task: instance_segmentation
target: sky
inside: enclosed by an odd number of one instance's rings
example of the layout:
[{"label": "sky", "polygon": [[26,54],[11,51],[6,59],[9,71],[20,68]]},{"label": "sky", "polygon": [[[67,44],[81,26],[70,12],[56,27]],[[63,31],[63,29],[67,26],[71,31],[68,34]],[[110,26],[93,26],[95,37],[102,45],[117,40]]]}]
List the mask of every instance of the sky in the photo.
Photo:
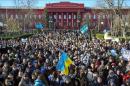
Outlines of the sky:
[{"label": "sky", "polygon": [[[84,7],[93,7],[97,6],[97,0],[40,0],[36,0],[34,6],[34,7],[43,8],[45,7],[46,3],[50,3],[61,2],[62,1],[62,2],[66,1],[78,3],[82,3],[86,6]],[[4,7],[8,6],[7,7],[11,6],[15,6],[15,2],[14,4],[15,0],[0,0],[0,6]],[[124,4],[127,6],[130,6],[130,0],[126,0]],[[99,1],[101,0],[98,0]]]}]

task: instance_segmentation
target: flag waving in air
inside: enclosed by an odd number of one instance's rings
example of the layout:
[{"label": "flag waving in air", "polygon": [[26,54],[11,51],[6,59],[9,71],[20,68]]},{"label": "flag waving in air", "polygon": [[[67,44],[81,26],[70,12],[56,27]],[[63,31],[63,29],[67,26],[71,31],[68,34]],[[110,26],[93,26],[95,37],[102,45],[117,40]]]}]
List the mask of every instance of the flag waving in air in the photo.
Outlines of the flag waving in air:
[{"label": "flag waving in air", "polygon": [[88,28],[88,25],[87,24],[83,25],[80,29],[80,30],[82,34],[86,32],[87,32]]},{"label": "flag waving in air", "polygon": [[36,29],[43,29],[44,28],[44,24],[40,23],[36,23],[35,26]]},{"label": "flag waving in air", "polygon": [[69,69],[69,66],[74,62],[68,57],[67,53],[63,52],[62,52],[59,60],[56,66],[56,68],[57,70],[62,72],[63,74],[68,75],[69,71],[68,67]]}]

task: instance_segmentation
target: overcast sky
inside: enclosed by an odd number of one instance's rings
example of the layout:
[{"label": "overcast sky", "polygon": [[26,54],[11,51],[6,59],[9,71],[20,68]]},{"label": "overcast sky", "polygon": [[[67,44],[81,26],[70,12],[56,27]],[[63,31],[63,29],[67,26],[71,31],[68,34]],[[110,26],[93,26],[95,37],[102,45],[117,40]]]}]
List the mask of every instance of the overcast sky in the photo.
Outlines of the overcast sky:
[{"label": "overcast sky", "polygon": [[[61,2],[66,1],[78,3],[84,3],[85,7],[93,7],[97,6],[97,2],[97,0],[37,0],[36,1],[34,5],[34,7],[44,8],[47,2],[48,3],[60,2],[63,1]],[[15,0],[0,0],[0,6],[15,6],[15,2],[14,4]],[[124,4],[126,5],[124,6],[130,6],[130,0],[126,0]],[[98,1],[99,4],[100,2],[99,1],[102,1],[100,0],[98,0]]]}]

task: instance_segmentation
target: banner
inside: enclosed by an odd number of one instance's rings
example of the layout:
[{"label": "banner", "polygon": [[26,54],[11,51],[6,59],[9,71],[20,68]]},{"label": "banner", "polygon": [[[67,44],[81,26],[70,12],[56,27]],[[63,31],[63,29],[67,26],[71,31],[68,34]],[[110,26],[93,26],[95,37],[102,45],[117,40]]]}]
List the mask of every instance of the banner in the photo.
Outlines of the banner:
[{"label": "banner", "polygon": [[121,51],[123,59],[127,61],[130,60],[130,50],[122,49],[122,51]]}]

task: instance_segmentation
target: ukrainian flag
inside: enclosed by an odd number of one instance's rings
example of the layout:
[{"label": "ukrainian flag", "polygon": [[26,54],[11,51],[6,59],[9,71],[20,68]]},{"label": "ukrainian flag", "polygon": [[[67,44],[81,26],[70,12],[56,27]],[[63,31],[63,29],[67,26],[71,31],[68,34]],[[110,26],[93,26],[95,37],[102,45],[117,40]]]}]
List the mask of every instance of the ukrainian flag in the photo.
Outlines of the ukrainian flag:
[{"label": "ukrainian flag", "polygon": [[69,66],[74,62],[68,57],[67,53],[63,52],[62,53],[60,57],[60,59],[57,64],[56,67],[57,70],[62,72],[63,74],[68,75],[69,73],[69,68],[68,70]]}]

